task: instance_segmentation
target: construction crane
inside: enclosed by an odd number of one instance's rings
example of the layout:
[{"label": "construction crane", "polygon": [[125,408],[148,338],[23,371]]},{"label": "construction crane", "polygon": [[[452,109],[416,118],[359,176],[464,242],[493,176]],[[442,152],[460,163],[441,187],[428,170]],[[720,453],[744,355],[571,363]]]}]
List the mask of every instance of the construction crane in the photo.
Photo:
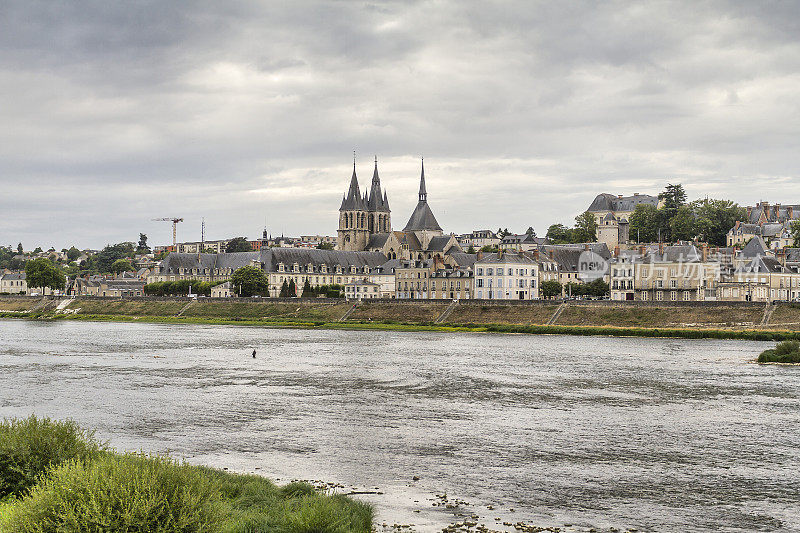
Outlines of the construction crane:
[{"label": "construction crane", "polygon": [[151,220],[156,221],[172,221],[173,239],[173,246],[176,252],[177,251],[176,247],[177,243],[177,235],[176,233],[177,223],[181,222],[185,219],[182,218],[166,217],[164,218],[156,218]]}]

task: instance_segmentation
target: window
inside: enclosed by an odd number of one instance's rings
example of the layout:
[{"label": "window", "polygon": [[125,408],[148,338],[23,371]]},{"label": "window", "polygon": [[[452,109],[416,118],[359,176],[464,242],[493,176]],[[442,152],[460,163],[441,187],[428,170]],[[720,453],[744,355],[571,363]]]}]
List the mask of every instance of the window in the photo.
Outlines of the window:
[{"label": "window", "polygon": [[483,268],[478,268],[477,271],[477,275],[483,275]]},{"label": "window", "polygon": [[487,268],[487,270],[486,274],[489,276],[490,276],[494,275],[493,270],[493,268]]}]

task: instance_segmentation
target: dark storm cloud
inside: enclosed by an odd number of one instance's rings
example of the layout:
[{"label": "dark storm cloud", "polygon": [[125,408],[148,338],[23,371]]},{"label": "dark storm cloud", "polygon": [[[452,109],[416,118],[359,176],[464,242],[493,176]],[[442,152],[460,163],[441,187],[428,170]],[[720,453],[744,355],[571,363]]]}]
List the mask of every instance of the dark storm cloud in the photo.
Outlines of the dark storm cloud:
[{"label": "dark storm cloud", "polygon": [[668,181],[684,183],[692,196],[709,194],[747,203],[763,199],[793,203],[799,176],[800,7],[790,2],[276,2],[19,2],[4,3],[0,26],[0,173],[5,191],[0,199],[0,242],[97,246],[147,233],[157,242],[168,241],[169,225],[149,221],[155,216],[184,216],[183,238],[199,238],[199,218],[205,216],[211,238],[242,234],[256,236],[265,220],[270,231],[291,233],[334,233],[338,203],[349,178],[350,150],[357,149],[362,187],[371,175],[371,154],[378,154],[396,225],[402,228],[415,200],[420,155],[425,155],[431,203],[446,231],[466,231],[478,226],[545,229],[552,222],[569,222],[599,192],[657,192]]}]

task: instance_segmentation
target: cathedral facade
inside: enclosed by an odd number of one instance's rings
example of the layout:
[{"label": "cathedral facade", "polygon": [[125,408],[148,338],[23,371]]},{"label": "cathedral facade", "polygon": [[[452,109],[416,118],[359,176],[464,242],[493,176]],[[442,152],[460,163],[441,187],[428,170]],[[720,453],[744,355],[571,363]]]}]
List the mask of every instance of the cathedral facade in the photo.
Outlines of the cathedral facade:
[{"label": "cathedral facade", "polygon": [[378,171],[376,158],[370,190],[362,196],[359,187],[355,166],[355,161],[348,191],[344,196],[339,211],[339,226],[337,234],[337,249],[344,251],[374,251],[383,253],[388,259],[410,259],[417,260],[444,259],[448,254],[462,251],[453,235],[444,235],[428,203],[423,161],[421,170],[418,203],[403,231],[393,231],[391,223],[391,213],[386,192],[382,190]]}]

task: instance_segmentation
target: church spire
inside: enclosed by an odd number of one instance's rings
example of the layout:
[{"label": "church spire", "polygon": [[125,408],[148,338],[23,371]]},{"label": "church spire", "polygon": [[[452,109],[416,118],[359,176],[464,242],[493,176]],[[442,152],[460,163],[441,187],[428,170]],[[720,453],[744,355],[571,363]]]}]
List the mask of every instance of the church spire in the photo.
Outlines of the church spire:
[{"label": "church spire", "polygon": [[424,165],[424,157],[422,160],[421,175],[419,193],[419,202],[427,202],[427,195],[425,182]]},{"label": "church spire", "polygon": [[366,206],[364,200],[361,196],[356,171],[355,158],[354,156],[353,171],[350,184],[347,195],[343,201],[340,211],[347,210],[366,210]]},{"label": "church spire", "polygon": [[377,165],[377,156],[375,156],[374,165],[374,169],[369,197],[367,203],[369,211],[386,211],[388,208],[384,201],[383,195],[381,191],[381,185]]}]

